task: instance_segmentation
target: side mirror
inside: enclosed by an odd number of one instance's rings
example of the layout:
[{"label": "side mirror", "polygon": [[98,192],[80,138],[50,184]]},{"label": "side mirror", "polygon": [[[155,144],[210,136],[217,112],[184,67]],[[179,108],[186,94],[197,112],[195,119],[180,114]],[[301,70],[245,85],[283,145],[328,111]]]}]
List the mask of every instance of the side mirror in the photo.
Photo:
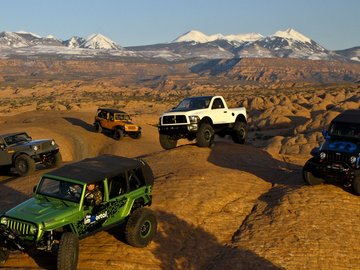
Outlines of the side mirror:
[{"label": "side mirror", "polygon": [[328,135],[328,131],[326,130],[322,130],[322,134],[325,139],[326,139],[326,138]]}]

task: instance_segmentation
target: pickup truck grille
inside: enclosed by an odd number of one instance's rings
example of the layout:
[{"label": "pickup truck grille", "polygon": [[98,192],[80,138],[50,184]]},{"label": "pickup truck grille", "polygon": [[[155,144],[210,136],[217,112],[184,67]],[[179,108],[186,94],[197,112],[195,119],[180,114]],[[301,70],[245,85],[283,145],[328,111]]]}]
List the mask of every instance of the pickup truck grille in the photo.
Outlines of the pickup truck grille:
[{"label": "pickup truck grille", "polygon": [[164,123],[162,124],[182,124],[187,123],[187,120],[185,115],[173,115],[171,116],[163,116],[162,122]]},{"label": "pickup truck grille", "polygon": [[18,235],[25,236],[34,235],[33,230],[35,227],[33,224],[27,223],[20,221],[8,218],[8,220],[7,227],[13,231]]}]

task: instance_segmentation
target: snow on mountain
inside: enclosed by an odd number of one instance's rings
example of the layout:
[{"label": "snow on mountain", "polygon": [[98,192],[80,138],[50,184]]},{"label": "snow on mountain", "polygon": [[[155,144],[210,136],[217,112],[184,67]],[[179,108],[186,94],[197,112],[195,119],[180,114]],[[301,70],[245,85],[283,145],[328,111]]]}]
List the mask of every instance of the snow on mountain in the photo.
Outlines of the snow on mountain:
[{"label": "snow on mountain", "polygon": [[278,31],[274,34],[272,36],[276,37],[280,37],[286,39],[295,40],[293,41],[298,41],[306,43],[311,43],[311,39],[298,32],[291,28],[288,29],[284,31]]},{"label": "snow on mountain", "polygon": [[205,43],[212,42],[218,40],[225,40],[231,42],[237,42],[241,43],[244,42],[255,41],[263,37],[261,34],[255,33],[251,33],[232,35],[214,34],[209,36],[199,31],[195,30],[191,30],[172,41],[173,43],[178,42],[186,42],[201,43]]},{"label": "snow on mountain", "polygon": [[84,38],[76,36],[74,36],[69,39],[63,42],[63,43],[66,47],[73,48],[80,48],[80,45],[83,44],[86,40]]},{"label": "snow on mountain", "polygon": [[25,47],[30,45],[30,42],[18,34],[17,33],[4,31],[0,33],[0,46],[3,47],[12,47],[16,48]]},{"label": "snow on mountain", "polygon": [[81,48],[96,49],[116,50],[118,50],[122,48],[116,43],[110,39],[106,37],[101,34],[92,34],[81,44],[80,45]]},{"label": "snow on mountain", "polygon": [[31,39],[38,38],[38,39],[42,38],[42,37],[38,35],[31,32],[22,31],[18,31],[14,33],[18,34],[22,36],[31,37],[33,38]]}]

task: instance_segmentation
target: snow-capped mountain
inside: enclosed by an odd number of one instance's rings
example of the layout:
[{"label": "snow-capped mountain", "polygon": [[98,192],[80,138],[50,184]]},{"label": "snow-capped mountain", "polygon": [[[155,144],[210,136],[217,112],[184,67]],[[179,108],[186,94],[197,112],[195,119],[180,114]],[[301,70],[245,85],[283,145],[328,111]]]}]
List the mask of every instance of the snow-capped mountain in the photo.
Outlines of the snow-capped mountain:
[{"label": "snow-capped mountain", "polygon": [[[257,33],[252,33],[233,35],[224,35],[220,34],[208,35],[196,30],[190,31],[180,36],[171,42],[166,44],[158,44],[147,46],[142,46],[140,50],[167,50],[170,52],[182,55],[184,58],[193,57],[212,59],[220,57],[223,58],[263,57],[268,58],[287,58],[285,57],[319,60],[344,60],[344,57],[328,50],[323,47],[310,38],[302,34],[291,28],[284,31],[278,31],[269,36],[263,36]],[[131,47],[131,50],[139,50],[135,47]]]},{"label": "snow-capped mountain", "polygon": [[64,41],[63,43],[66,47],[73,48],[80,48],[81,44],[85,43],[86,40],[84,38],[76,36],[74,36],[69,39]]},{"label": "snow-capped mountain", "polygon": [[355,47],[343,50],[339,50],[335,51],[336,53],[344,56],[350,59],[351,60],[355,61],[359,61],[360,63],[360,46],[356,46],[358,47]]},{"label": "snow-capped mountain", "polygon": [[195,30],[192,30],[180,36],[173,41],[173,43],[178,42],[183,42],[202,43],[206,43],[215,41],[220,40],[225,40],[229,42],[239,42],[239,43],[255,41],[263,37],[261,34],[255,33],[250,33],[233,35],[227,35],[217,34],[211,35],[209,36],[199,31]]},{"label": "snow-capped mountain", "polygon": [[286,57],[310,59],[329,59],[335,56],[323,47],[311,39],[298,32],[290,28],[284,31],[278,31],[274,34],[270,36],[262,38],[253,42],[246,44],[238,49],[237,55],[241,57]]},{"label": "snow-capped mountain", "polygon": [[122,48],[116,43],[110,39],[101,34],[92,34],[82,43],[80,45],[81,48],[96,49],[116,50],[118,50]]},{"label": "snow-capped mountain", "polygon": [[17,48],[29,46],[32,44],[29,41],[18,34],[17,33],[4,31],[0,33],[0,47],[10,47]]}]

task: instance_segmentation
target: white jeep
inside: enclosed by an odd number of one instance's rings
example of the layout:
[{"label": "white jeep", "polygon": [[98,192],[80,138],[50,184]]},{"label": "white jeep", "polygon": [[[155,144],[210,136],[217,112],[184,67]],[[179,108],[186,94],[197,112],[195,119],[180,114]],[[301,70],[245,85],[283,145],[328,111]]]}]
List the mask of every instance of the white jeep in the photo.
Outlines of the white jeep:
[{"label": "white jeep", "polygon": [[207,147],[211,146],[215,133],[220,136],[231,135],[234,142],[242,144],[245,143],[247,116],[245,107],[235,108],[228,108],[226,103],[222,96],[200,96],[194,97],[186,98],[180,102],[178,106],[163,114],[160,118],[158,127],[160,144],[165,149],[170,149],[175,147],[179,139],[185,138],[191,141],[196,139],[198,146],[203,147]]}]

